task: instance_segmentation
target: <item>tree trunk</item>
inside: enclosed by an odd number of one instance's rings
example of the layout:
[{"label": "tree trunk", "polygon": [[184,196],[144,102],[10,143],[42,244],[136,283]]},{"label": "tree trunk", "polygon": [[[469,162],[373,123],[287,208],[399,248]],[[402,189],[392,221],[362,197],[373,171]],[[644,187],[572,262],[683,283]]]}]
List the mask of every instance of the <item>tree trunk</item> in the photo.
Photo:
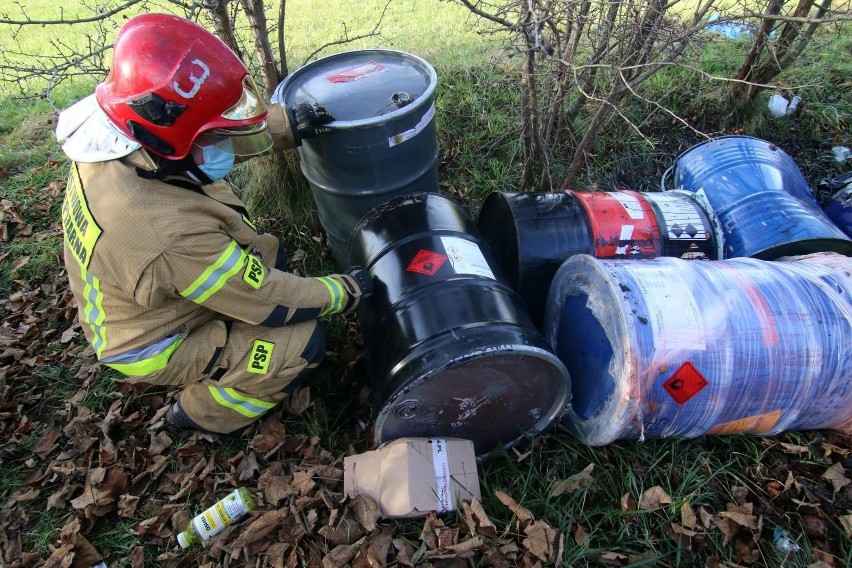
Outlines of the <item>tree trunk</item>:
[{"label": "tree trunk", "polygon": [[[756,35],[754,42],[737,73],[733,77],[737,82],[731,83],[722,95],[721,108],[728,109],[730,113],[740,110],[746,106],[753,95],[751,85],[747,83],[751,79],[754,68],[768,41],[769,33],[773,26],[775,21],[771,19],[764,19]],[[766,11],[768,15],[779,15],[784,0],[768,0]]]},{"label": "tree trunk", "polygon": [[230,0],[220,0],[209,10],[209,14],[213,22],[216,35],[233,50],[236,55],[242,59],[242,54],[236,39],[234,32],[234,26],[229,14],[228,7]]},{"label": "tree trunk", "polygon": [[272,94],[281,80],[277,70],[275,57],[271,47],[266,17],[262,0],[241,0],[242,7],[250,23],[254,40],[256,53],[260,63],[260,71],[268,97]]}]

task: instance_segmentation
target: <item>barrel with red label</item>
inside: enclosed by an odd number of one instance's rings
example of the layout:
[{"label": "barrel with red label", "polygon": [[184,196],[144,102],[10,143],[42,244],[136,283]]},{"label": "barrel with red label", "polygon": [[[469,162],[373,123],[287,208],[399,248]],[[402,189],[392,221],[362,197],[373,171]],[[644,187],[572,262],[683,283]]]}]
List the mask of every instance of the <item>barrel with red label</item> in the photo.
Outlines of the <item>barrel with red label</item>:
[{"label": "barrel with red label", "polygon": [[365,343],[364,358],[372,386],[376,412],[374,431],[377,443],[403,437],[456,437],[472,440],[479,455],[498,447],[509,447],[524,436],[543,430],[566,410],[569,387],[569,374],[534,325],[517,294],[502,279],[490,254],[482,245],[475,224],[459,204],[438,194],[422,193],[393,199],[373,209],[354,229],[348,248],[348,264],[366,267],[374,281],[374,294],[359,306],[358,317]]},{"label": "barrel with red label", "polygon": [[610,192],[509,193],[494,192],[486,198],[479,215],[478,225],[484,239],[505,273],[509,283],[525,301],[535,321],[542,322],[549,284],[563,261],[573,255],[584,253],[601,258],[637,259],[670,256],[692,259],[720,259],[722,237],[718,233],[719,227],[705,211],[696,195],[687,192],[641,193],[626,190]]},{"label": "barrel with red label", "polygon": [[782,431],[841,427],[852,418],[852,259],[829,251],[772,262],[748,258],[693,263],[674,258],[660,258],[639,262],[597,259],[587,254],[568,258],[555,275],[548,299],[545,327],[547,338],[570,372],[572,401],[565,421],[576,436],[590,445],[604,445],[617,440],[748,432],[768,435]]}]

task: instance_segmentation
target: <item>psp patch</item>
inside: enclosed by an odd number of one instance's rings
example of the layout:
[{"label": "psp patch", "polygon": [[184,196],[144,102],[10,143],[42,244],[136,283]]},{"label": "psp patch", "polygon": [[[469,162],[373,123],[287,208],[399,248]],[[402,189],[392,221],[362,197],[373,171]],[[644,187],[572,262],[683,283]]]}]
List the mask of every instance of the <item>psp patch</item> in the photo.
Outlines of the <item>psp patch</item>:
[{"label": "psp patch", "polygon": [[255,340],[249,357],[249,361],[247,369],[249,373],[263,374],[267,373],[274,348],[274,343],[268,342],[261,340]]},{"label": "psp patch", "polygon": [[259,289],[260,288],[265,277],[265,270],[261,261],[255,255],[248,255],[248,261],[243,276],[243,280],[250,286],[255,289]]}]

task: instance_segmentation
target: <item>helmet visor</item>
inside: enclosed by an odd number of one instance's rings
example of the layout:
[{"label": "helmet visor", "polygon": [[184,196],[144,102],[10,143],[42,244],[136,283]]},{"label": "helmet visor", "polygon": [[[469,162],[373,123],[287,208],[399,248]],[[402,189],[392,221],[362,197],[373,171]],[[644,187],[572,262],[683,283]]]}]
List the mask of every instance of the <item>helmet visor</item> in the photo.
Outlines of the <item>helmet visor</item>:
[{"label": "helmet visor", "polygon": [[251,125],[226,129],[221,128],[205,131],[196,138],[193,144],[200,147],[215,146],[220,150],[233,155],[238,158],[246,158],[264,153],[272,147],[273,141],[265,120]]}]

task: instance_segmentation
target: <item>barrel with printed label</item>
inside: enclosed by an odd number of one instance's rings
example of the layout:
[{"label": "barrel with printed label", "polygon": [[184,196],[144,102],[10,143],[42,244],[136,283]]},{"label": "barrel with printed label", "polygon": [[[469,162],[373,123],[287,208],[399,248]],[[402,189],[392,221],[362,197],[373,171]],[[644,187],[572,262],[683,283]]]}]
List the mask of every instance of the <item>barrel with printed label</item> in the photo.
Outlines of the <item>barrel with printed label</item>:
[{"label": "barrel with printed label", "polygon": [[315,61],[291,73],[276,89],[273,100],[292,106],[306,101],[321,104],[336,119],[329,124],[329,133],[303,140],[299,149],[302,171],[309,183],[321,223],[327,234],[329,246],[338,264],[345,267],[348,238],[360,218],[375,206],[393,197],[409,193],[438,191],[437,163],[438,153],[434,97],[438,77],[430,63],[414,55],[398,51],[374,49],[339,53]]},{"label": "barrel with printed label", "polygon": [[543,318],[548,289],[553,276],[563,261],[573,255],[585,253],[601,258],[617,258],[634,259],[670,256],[688,259],[717,259],[721,253],[721,237],[718,233],[718,223],[713,223],[695,195],[688,192],[638,193],[633,191],[589,192],[566,191],[554,193],[516,193],[494,192],[487,197],[480,211],[478,225],[484,239],[505,273],[509,283],[525,301],[535,321],[540,323]]},{"label": "barrel with printed label", "polygon": [[693,263],[675,258],[660,258],[637,262],[597,259],[586,254],[569,258],[559,269],[551,286],[545,321],[547,338],[572,375],[572,404],[565,421],[578,438],[591,445],[604,445],[617,440],[738,433],[773,434],[786,430],[838,428],[852,420],[852,348],[852,258],[829,252],[770,261],[748,258]]},{"label": "barrel with printed label", "polygon": [[472,440],[478,454],[509,446],[525,436],[543,430],[566,409],[569,386],[568,372],[533,324],[520,299],[497,273],[493,260],[482,245],[474,222],[457,202],[435,193],[422,193],[393,199],[370,212],[353,231],[349,247],[349,264],[366,266],[374,282],[374,294],[359,306],[358,317],[365,343],[364,358],[374,397],[376,444],[402,437],[452,437]]},{"label": "barrel with printed label", "polygon": [[786,256],[831,251],[852,256],[852,240],[832,222],[818,204],[804,177],[792,158],[777,146],[766,141],[747,136],[724,136],[694,146],[682,154],[664,175],[661,185],[666,190],[668,175],[673,171],[674,187],[696,193],[706,200],[720,221],[724,231],[725,243],[725,258],[750,256],[770,260]]}]

